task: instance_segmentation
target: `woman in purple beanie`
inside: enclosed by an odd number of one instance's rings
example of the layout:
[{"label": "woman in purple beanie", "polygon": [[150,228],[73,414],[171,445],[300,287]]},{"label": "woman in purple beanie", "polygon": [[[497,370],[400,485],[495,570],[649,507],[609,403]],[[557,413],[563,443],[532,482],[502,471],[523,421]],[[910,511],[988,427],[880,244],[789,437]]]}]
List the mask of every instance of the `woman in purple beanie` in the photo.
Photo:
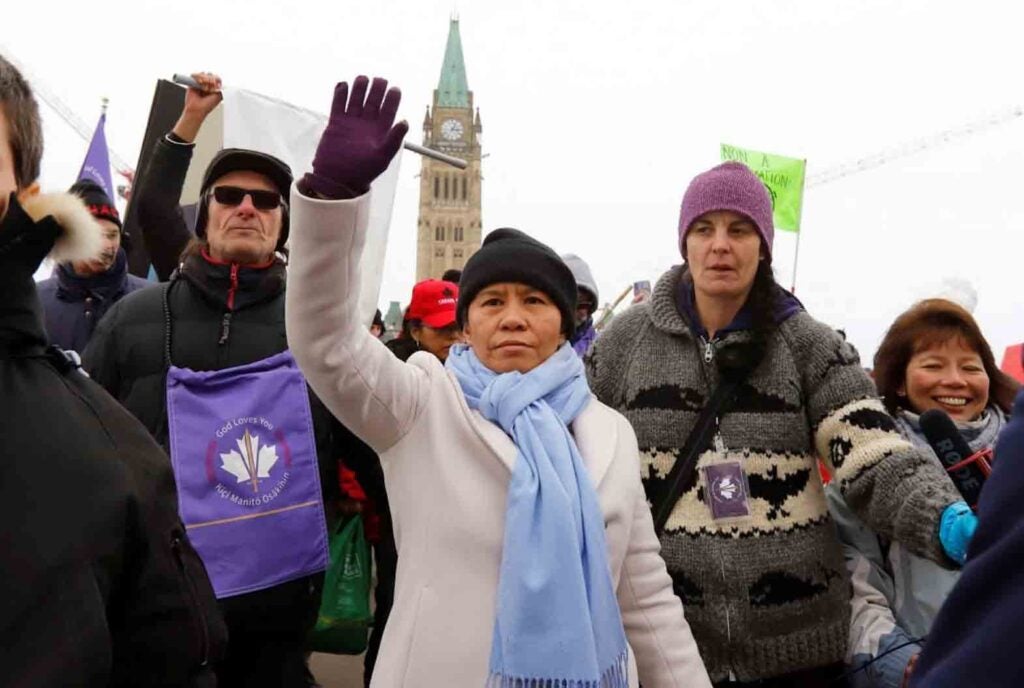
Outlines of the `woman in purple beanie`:
[{"label": "woman in purple beanie", "polygon": [[951,568],[960,562],[976,521],[936,460],[904,439],[883,406],[853,347],[838,332],[808,316],[799,302],[776,283],[771,266],[774,229],[770,196],[758,177],[742,164],[730,161],[694,177],[683,198],[678,229],[683,265],[671,268],[658,282],[649,301],[620,315],[596,343],[587,365],[593,390],[603,402],[623,413],[635,428],[640,448],[642,477],[668,568],[710,675],[717,686],[841,686],[849,625],[849,578],[818,473],[818,458],[823,458],[848,504],[870,527],[918,554]]}]

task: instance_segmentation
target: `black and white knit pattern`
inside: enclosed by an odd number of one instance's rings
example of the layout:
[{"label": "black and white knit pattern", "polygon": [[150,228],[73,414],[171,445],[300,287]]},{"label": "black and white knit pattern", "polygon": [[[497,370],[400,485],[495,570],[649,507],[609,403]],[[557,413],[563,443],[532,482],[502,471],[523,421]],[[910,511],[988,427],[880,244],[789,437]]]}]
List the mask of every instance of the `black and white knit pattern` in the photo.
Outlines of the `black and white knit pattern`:
[{"label": "black and white knit pattern", "polygon": [[[744,384],[718,426],[726,457],[713,447],[700,456],[698,468],[669,517],[662,540],[662,552],[713,681],[722,680],[731,672],[741,680],[752,680],[842,661],[847,646],[849,582],[818,472],[817,457],[822,456],[850,505],[879,532],[902,541],[915,553],[945,561],[937,537],[940,510],[958,498],[951,483],[935,460],[903,440],[859,363],[856,351],[837,333],[800,311],[781,324],[769,342],[764,360]],[[681,270],[675,267],[660,279],[650,302],[628,310],[600,337],[587,363],[592,387],[599,399],[622,412],[632,423],[640,444],[642,477],[650,500],[657,498],[705,402],[718,382],[717,367],[704,361],[703,348],[675,307],[674,295]],[[740,460],[748,477],[751,514],[743,519],[717,522],[712,518],[699,477],[700,468],[720,458]],[[749,333],[734,331],[713,344],[716,348]]]}]

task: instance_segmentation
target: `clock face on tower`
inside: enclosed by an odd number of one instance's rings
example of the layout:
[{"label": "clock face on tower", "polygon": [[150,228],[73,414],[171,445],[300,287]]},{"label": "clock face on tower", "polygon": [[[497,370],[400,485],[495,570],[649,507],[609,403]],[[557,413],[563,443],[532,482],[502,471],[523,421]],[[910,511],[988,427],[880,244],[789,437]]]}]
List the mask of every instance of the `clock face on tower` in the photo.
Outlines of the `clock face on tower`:
[{"label": "clock face on tower", "polygon": [[455,141],[461,138],[463,133],[463,127],[462,123],[455,119],[446,119],[441,126],[441,133],[444,138],[449,141]]}]

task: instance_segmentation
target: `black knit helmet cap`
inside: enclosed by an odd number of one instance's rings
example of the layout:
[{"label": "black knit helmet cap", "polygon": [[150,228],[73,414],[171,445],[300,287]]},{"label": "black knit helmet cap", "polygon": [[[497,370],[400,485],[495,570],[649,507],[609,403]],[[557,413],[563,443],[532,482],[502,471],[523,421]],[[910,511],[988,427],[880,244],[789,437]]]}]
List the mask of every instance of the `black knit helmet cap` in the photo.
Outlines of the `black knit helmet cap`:
[{"label": "black knit helmet cap", "polygon": [[200,200],[196,216],[195,235],[205,239],[208,208],[207,193],[216,181],[228,173],[239,171],[252,171],[266,176],[277,188],[283,199],[282,226],[276,249],[281,250],[287,242],[289,231],[289,222],[288,201],[293,178],[290,167],[283,161],[269,154],[247,149],[229,148],[218,152],[208,166],[204,174],[200,191]]},{"label": "black knit helmet cap", "polygon": [[469,258],[463,270],[459,284],[460,289],[457,310],[457,322],[460,327],[465,328],[469,305],[480,291],[490,285],[503,282],[526,284],[543,292],[553,300],[561,315],[561,330],[568,340],[575,329],[575,315],[577,296],[576,280],[569,268],[555,251],[521,231],[513,228],[500,228],[489,233],[485,238],[480,249]]}]

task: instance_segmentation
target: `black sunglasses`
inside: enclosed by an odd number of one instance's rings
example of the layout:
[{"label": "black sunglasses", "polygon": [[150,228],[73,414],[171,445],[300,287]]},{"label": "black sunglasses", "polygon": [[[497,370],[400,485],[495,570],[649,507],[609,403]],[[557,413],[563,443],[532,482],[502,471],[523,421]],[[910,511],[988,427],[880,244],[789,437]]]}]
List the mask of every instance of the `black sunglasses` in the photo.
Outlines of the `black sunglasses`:
[{"label": "black sunglasses", "polygon": [[278,192],[265,190],[248,189],[232,186],[219,186],[212,189],[212,195],[218,203],[228,206],[239,206],[247,194],[251,197],[253,205],[256,209],[266,211],[275,209],[282,205],[286,205]]}]

